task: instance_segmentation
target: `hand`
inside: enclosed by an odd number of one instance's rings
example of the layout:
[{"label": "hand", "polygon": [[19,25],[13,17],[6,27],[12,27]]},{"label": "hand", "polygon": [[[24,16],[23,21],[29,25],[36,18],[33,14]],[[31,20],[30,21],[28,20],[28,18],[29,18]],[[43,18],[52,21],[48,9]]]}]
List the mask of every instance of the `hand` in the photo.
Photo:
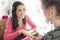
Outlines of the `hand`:
[{"label": "hand", "polygon": [[41,40],[42,36],[43,35],[41,35],[37,32],[34,36],[35,39],[37,40]]},{"label": "hand", "polygon": [[32,36],[32,34],[25,30],[21,29],[20,31],[19,29],[19,33],[22,33],[27,36],[30,37]]},{"label": "hand", "polygon": [[22,33],[25,35],[27,35],[29,40],[33,40],[33,36],[30,32],[23,30],[22,29]]}]

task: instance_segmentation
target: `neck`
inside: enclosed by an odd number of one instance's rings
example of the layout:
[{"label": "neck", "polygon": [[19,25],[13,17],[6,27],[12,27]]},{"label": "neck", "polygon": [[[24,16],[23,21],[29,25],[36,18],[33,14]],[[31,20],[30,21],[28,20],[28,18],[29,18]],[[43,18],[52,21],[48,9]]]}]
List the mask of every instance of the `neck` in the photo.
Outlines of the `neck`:
[{"label": "neck", "polygon": [[18,21],[23,21],[21,20],[23,19],[18,17]]},{"label": "neck", "polygon": [[60,19],[56,19],[55,21],[54,19],[54,26],[56,27],[60,25]]},{"label": "neck", "polygon": [[18,23],[21,28],[22,26],[22,18],[18,18]]}]

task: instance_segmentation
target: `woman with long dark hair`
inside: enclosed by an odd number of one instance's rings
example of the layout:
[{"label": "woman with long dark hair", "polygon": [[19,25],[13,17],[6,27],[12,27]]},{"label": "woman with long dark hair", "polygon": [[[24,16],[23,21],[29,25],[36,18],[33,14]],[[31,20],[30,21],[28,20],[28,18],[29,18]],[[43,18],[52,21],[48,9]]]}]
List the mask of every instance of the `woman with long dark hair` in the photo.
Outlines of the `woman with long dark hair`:
[{"label": "woman with long dark hair", "polygon": [[28,23],[31,27],[31,29],[35,29],[36,27],[37,26],[33,24],[33,23],[27,15],[25,15],[25,8],[24,4],[18,1],[17,1],[13,3],[12,10],[12,18],[10,18],[8,19],[5,31],[4,36],[4,40],[20,40],[26,37],[26,36],[31,37],[33,35],[31,33],[27,32],[27,29],[26,24]]}]

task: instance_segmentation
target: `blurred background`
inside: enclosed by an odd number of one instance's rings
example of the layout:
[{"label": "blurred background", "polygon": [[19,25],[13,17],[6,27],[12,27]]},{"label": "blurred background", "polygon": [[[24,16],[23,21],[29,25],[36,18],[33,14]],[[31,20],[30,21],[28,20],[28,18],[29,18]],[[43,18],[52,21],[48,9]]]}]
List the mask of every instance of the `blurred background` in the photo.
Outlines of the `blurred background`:
[{"label": "blurred background", "polygon": [[[55,25],[51,24],[51,22],[46,22],[46,20],[43,14],[43,12],[41,8],[41,2],[38,0],[0,0],[0,36],[3,36],[1,37],[0,38],[0,39],[3,38],[4,31],[6,26],[7,19],[10,17],[11,17],[12,4],[16,1],[20,1],[23,2],[26,8],[26,15],[28,15],[32,21],[36,24],[37,28],[37,30],[40,34],[44,36],[44,34],[45,34],[51,30],[55,29],[53,28],[55,27],[51,27]],[[29,27],[28,23],[27,25],[27,29]]]}]

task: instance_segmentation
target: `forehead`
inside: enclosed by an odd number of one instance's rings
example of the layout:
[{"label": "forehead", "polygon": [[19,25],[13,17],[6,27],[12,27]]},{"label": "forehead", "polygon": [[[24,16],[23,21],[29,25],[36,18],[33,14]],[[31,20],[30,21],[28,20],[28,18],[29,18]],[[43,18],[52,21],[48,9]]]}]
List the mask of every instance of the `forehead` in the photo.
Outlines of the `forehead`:
[{"label": "forehead", "polygon": [[24,5],[21,5],[17,6],[17,9],[24,9],[26,7]]}]

